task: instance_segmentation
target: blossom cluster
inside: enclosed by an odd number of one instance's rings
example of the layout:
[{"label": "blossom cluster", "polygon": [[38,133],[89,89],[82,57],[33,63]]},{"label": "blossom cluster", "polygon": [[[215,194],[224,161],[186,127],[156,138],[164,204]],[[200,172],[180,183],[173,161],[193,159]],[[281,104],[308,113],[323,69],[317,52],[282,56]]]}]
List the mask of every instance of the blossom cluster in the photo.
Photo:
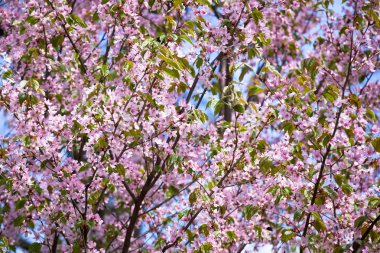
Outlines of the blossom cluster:
[{"label": "blossom cluster", "polygon": [[20,1],[2,0],[0,4],[0,45],[1,67],[0,106],[7,114],[9,133],[0,137],[0,251],[57,252],[241,252],[270,244],[274,252],[378,252],[380,245],[380,127],[379,120],[380,88],[378,80],[380,28],[379,5],[376,1],[350,0],[338,5],[334,1],[270,0],[193,1],[181,0],[30,0]]}]

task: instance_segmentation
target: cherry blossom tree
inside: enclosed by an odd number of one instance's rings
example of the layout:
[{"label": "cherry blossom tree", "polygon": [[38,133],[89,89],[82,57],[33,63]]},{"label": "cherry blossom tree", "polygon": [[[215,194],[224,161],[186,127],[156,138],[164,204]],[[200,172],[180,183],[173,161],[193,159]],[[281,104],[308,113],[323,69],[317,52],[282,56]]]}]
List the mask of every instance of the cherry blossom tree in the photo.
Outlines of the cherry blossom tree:
[{"label": "cherry blossom tree", "polygon": [[380,182],[379,177],[380,127],[378,118],[380,99],[379,73],[380,33],[379,2],[374,0],[348,0],[336,3],[332,0],[233,0],[229,1],[201,0],[2,0],[0,4],[0,39],[1,67],[0,106],[7,114],[9,133],[0,137],[0,252],[53,252],[240,252],[257,249],[263,245],[271,245],[274,252],[378,252],[380,245]]}]

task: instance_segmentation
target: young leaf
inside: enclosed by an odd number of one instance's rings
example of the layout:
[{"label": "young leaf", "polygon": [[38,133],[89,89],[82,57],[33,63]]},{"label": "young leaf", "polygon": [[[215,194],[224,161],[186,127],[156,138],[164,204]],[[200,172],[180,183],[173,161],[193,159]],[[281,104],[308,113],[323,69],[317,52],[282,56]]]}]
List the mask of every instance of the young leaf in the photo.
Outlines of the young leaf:
[{"label": "young leaf", "polygon": [[36,242],[35,242],[31,244],[30,244],[28,248],[28,252],[31,253],[40,253],[41,251],[42,245],[40,243]]},{"label": "young leaf", "polygon": [[325,98],[327,100],[331,103],[332,103],[338,98],[339,94],[339,90],[336,86],[332,85],[330,85],[326,87],[322,94]]},{"label": "young leaf", "polygon": [[83,28],[86,28],[87,26],[87,24],[77,15],[75,13],[71,13],[69,16],[69,17],[72,21],[73,23],[77,24]]}]

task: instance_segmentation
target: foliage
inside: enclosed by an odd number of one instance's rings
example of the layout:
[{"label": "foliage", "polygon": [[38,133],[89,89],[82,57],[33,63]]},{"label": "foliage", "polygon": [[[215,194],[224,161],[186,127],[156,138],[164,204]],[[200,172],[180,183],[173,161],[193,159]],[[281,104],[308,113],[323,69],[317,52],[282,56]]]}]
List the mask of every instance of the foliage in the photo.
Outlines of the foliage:
[{"label": "foliage", "polygon": [[377,252],[380,246],[380,184],[379,177],[380,127],[378,118],[380,87],[375,77],[379,67],[379,6],[377,1],[351,0],[338,4],[331,0],[288,0],[284,1],[250,0],[214,1],[156,0],[40,0],[12,1],[0,1],[0,30],[1,70],[0,105],[8,114],[10,133],[0,138],[0,249],[5,252],[21,250],[32,252],[237,252],[267,244],[274,248],[302,252]]}]

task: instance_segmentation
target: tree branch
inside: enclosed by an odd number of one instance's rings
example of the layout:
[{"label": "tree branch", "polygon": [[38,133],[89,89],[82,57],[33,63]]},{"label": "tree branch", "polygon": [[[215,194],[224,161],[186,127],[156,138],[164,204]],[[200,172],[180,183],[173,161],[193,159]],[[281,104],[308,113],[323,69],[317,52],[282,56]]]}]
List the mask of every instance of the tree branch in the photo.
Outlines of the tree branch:
[{"label": "tree branch", "polygon": [[356,240],[353,244],[353,253],[357,253],[360,252],[362,244],[361,246],[361,244],[367,237],[377,223],[380,219],[380,213],[376,218],[376,219],[372,221],[370,225],[365,231],[360,240],[361,243],[360,243],[357,241]]}]

